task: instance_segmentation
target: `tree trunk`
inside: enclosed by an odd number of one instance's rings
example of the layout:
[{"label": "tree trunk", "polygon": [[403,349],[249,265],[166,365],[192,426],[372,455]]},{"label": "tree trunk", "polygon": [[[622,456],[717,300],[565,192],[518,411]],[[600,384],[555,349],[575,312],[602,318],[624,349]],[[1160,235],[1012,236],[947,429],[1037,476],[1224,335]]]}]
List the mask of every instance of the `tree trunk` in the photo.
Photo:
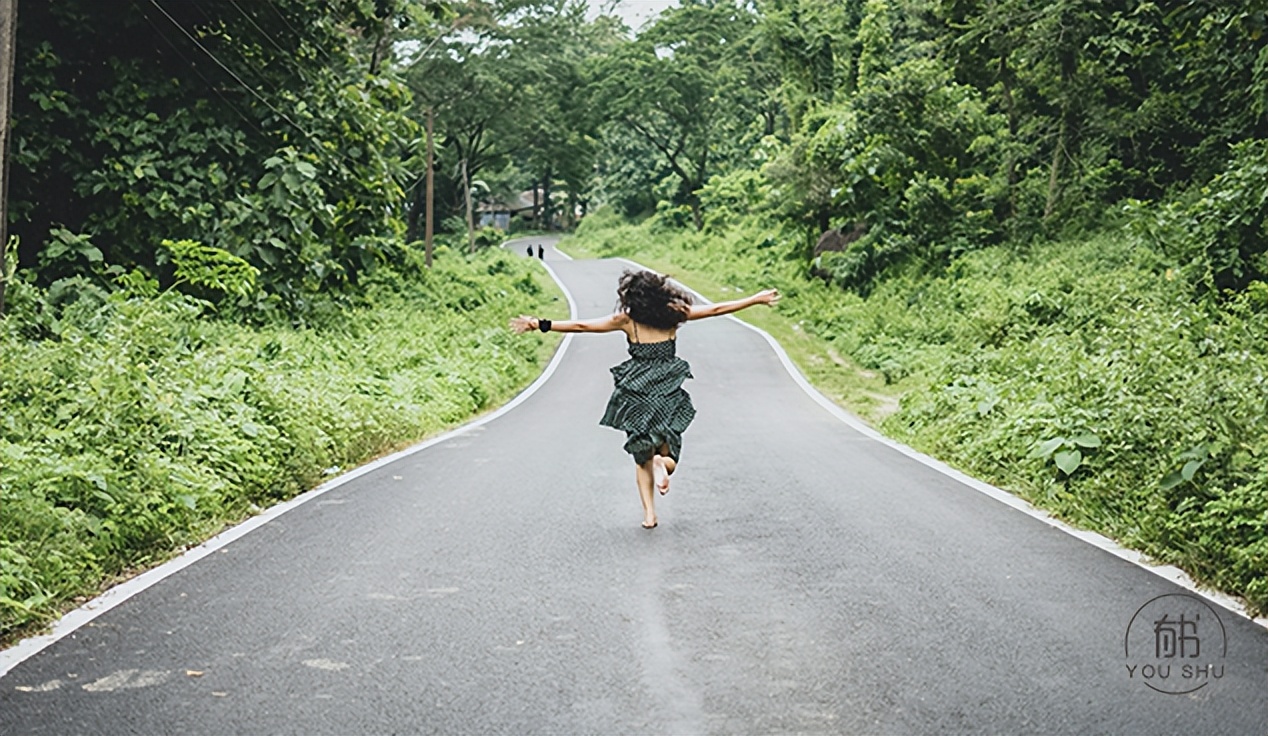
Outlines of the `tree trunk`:
[{"label": "tree trunk", "polygon": [[466,214],[466,222],[468,234],[468,238],[469,252],[474,253],[475,249],[473,212],[471,196],[471,188],[468,173],[467,162],[464,158],[461,165],[461,169],[464,191],[464,195]]},{"label": "tree trunk", "polygon": [[1059,186],[1061,161],[1065,154],[1065,144],[1067,133],[1067,116],[1062,115],[1056,144],[1054,148],[1050,165],[1050,173],[1044,215],[1045,220],[1051,217],[1055,209]]},{"label": "tree trunk", "polygon": [[380,33],[376,39],[373,47],[369,70],[370,76],[376,76],[386,51],[386,49],[389,45],[390,26],[388,20],[384,19],[381,24],[380,29]]},{"label": "tree trunk", "polygon": [[425,267],[430,269],[432,264],[433,250],[434,216],[433,202],[434,198],[434,112],[430,107],[427,112],[426,129],[426,183],[425,206]]},{"label": "tree trunk", "polygon": [[1075,92],[1073,88],[1073,81],[1077,65],[1076,50],[1066,49],[1060,55],[1061,79],[1061,95],[1060,99],[1061,115],[1057,142],[1054,148],[1050,171],[1047,199],[1045,206],[1044,219],[1048,220],[1055,211],[1058,199],[1062,159],[1067,156],[1070,144],[1071,122],[1075,112]]},{"label": "tree trunk", "polygon": [[539,197],[540,188],[538,182],[533,182],[533,217],[535,230],[541,230],[541,207]]},{"label": "tree trunk", "polygon": [[18,0],[0,0],[0,319],[5,315],[5,298],[8,273],[8,238],[7,215],[10,127],[13,89],[15,38]]},{"label": "tree trunk", "polygon": [[1010,137],[1010,148],[1006,155],[1005,167],[1006,173],[1008,197],[1008,210],[1005,216],[1010,220],[1016,216],[1016,187],[1018,179],[1016,171],[1016,154],[1011,146],[1015,145],[1019,128],[1018,117],[1014,97],[1012,91],[1012,80],[1011,71],[1007,65],[1006,56],[1001,54],[999,66],[999,73],[1003,88],[1003,95],[1008,118]]}]

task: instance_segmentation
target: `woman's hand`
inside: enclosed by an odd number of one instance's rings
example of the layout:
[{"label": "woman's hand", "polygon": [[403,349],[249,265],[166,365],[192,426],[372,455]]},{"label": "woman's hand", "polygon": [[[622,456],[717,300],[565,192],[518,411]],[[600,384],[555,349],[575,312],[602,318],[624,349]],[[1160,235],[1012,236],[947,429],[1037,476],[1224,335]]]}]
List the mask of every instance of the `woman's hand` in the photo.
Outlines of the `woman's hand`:
[{"label": "woman's hand", "polygon": [[517,334],[522,334],[529,331],[537,329],[539,324],[537,318],[524,315],[513,318],[510,322],[510,328]]},{"label": "woman's hand", "polygon": [[775,305],[780,300],[781,296],[777,289],[770,289],[757,293],[753,298],[755,304]]}]

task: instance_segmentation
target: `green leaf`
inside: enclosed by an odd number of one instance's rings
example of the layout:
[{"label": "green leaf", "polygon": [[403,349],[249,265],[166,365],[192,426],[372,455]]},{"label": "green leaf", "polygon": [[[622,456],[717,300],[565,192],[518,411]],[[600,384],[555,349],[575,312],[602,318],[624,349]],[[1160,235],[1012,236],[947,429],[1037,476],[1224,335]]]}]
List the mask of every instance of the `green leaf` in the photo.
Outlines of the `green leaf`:
[{"label": "green leaf", "polygon": [[1160,482],[1160,488],[1165,491],[1170,490],[1186,481],[1179,472],[1172,471],[1165,475]]},{"label": "green leaf", "polygon": [[1076,449],[1065,451],[1057,452],[1053,458],[1058,468],[1067,475],[1072,474],[1081,465],[1082,459],[1082,452]]},{"label": "green leaf", "polygon": [[1058,448],[1065,444],[1066,440],[1064,437],[1056,437],[1040,442],[1031,453],[1029,457],[1036,458],[1044,458],[1049,456]]},{"label": "green leaf", "polygon": [[1210,452],[1206,444],[1199,444],[1179,454],[1176,459],[1179,460],[1204,460],[1209,456]]},{"label": "green leaf", "polygon": [[260,246],[256,246],[255,249],[261,260],[266,264],[270,266],[276,266],[280,261],[280,259],[277,251],[270,248]]},{"label": "green leaf", "polygon": [[1189,481],[1193,479],[1198,469],[1201,468],[1205,461],[1203,460],[1191,460],[1186,462],[1181,471],[1181,475],[1184,480]]},{"label": "green leaf", "polygon": [[1095,433],[1086,433],[1075,437],[1070,440],[1073,444],[1087,448],[1096,448],[1102,446],[1102,440]]}]

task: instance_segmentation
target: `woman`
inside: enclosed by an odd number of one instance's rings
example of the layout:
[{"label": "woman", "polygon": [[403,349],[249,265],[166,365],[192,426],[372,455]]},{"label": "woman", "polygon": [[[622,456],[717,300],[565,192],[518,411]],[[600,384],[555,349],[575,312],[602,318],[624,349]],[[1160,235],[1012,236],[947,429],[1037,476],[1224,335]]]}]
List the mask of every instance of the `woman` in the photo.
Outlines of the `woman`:
[{"label": "woman", "polygon": [[554,321],[522,315],[512,320],[511,327],[518,335],[536,328],[541,331],[603,333],[622,330],[627,337],[630,359],[612,368],[615,387],[600,424],[625,431],[628,438],[624,448],[636,462],[636,479],[644,511],[643,528],[657,527],[653,488],[664,494],[669,491],[669,478],[677,467],[681,449],[681,436],[696,413],[682,383],[691,376],[689,364],[675,355],[676,330],[683,322],[736,312],[757,304],[773,305],[781,298],[777,290],[767,290],[743,299],[703,306],[693,305],[689,294],[672,284],[666,276],[647,271],[626,271],[618,282],[619,311],[607,317],[589,320]]}]

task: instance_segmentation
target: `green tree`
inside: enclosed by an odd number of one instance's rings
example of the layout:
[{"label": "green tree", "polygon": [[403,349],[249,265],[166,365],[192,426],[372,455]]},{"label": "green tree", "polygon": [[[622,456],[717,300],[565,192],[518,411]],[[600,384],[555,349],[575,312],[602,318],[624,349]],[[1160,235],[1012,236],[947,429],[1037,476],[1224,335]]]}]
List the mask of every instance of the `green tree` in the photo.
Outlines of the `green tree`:
[{"label": "green tree", "polygon": [[749,9],[727,2],[690,2],[666,11],[635,40],[614,50],[597,67],[595,104],[605,112],[609,122],[645,139],[679,181],[676,203],[690,206],[697,229],[703,225],[699,191],[711,176],[743,156],[739,145],[765,95],[749,86],[747,73],[751,68],[748,42],[757,19]]},{"label": "green tree", "polygon": [[857,84],[857,31],[862,18],[863,0],[823,3],[816,0],[765,0],[759,4],[760,13],[756,43],[769,53],[781,77],[780,92],[789,115],[792,129],[799,128],[806,113],[825,103],[832,103],[836,95],[853,93]]},{"label": "green tree", "polygon": [[[390,252],[383,244],[395,234],[414,127],[403,113],[409,96],[399,84],[383,76],[370,77],[360,59],[360,28],[408,9],[406,0],[280,0],[268,3],[216,0],[195,3],[68,0],[27,6],[20,17],[11,196],[14,230],[21,238],[23,267],[36,269],[45,283],[83,272],[136,267],[167,274],[162,239],[199,241],[240,255],[262,271],[260,283],[292,306],[303,304],[303,291],[348,285]],[[104,257],[95,263],[66,259],[64,248],[42,255],[52,233],[65,231],[92,244]]]}]

